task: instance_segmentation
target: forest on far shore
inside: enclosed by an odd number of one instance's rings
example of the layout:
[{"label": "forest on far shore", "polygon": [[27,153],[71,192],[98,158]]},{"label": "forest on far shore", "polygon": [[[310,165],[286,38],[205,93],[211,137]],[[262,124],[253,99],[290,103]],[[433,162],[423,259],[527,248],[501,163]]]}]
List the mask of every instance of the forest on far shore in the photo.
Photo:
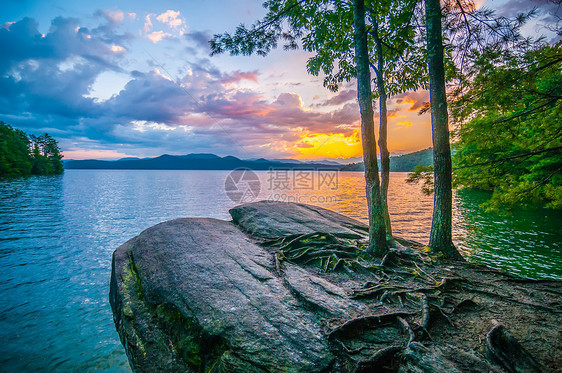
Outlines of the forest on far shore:
[{"label": "forest on far shore", "polygon": [[15,176],[44,175],[54,175],[63,173],[62,155],[59,148],[56,140],[46,133],[39,136],[29,135],[22,131],[14,128],[0,120],[0,177]]}]

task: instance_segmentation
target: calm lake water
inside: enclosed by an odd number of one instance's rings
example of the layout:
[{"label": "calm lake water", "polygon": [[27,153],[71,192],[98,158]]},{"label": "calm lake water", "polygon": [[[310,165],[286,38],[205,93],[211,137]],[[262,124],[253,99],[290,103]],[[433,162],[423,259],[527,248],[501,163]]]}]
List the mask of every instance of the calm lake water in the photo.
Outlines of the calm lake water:
[{"label": "calm lake water", "polygon": [[[154,224],[178,217],[201,216],[229,219],[228,209],[235,205],[224,192],[224,185],[229,171],[131,171],[109,170],[68,170],[62,176],[0,181],[0,372],[52,371],[129,371],[127,360],[115,330],[108,300],[111,254],[116,247]],[[454,228],[455,240],[464,255],[472,260],[524,276],[538,278],[562,279],[561,214],[549,211],[518,212],[507,216],[486,213],[479,206],[486,198],[486,194],[462,191],[455,195]],[[363,174],[359,173],[339,173],[337,185],[307,190],[280,190],[272,187],[272,174],[257,172],[261,181],[260,198],[297,201],[316,204],[365,221],[366,215]],[[432,197],[422,195],[419,186],[405,184],[406,173],[392,173],[389,202],[395,235],[427,243],[431,219]]]}]

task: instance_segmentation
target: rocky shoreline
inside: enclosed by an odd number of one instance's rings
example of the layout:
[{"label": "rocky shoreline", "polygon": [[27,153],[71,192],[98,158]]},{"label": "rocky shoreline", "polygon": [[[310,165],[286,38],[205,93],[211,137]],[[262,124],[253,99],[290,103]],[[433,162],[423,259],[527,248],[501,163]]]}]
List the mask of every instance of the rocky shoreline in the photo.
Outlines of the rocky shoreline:
[{"label": "rocky shoreline", "polygon": [[562,283],[554,281],[533,281],[510,276],[486,267],[462,262],[448,262],[432,256],[419,244],[403,241],[382,260],[372,259],[363,251],[367,227],[358,221],[319,207],[290,203],[256,202],[231,209],[232,221],[203,218],[177,219],[151,227],[118,248],[113,255],[110,297],[116,327],[134,372],[237,372],[555,372],[562,364],[562,329],[559,323],[562,312]]}]

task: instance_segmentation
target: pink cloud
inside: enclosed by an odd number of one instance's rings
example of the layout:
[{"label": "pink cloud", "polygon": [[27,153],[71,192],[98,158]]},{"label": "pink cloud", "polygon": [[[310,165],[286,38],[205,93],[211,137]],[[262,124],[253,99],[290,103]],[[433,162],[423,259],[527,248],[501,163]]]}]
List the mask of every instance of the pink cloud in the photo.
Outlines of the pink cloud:
[{"label": "pink cloud", "polygon": [[239,82],[242,80],[252,81],[256,83],[258,82],[258,72],[259,71],[255,70],[254,71],[246,72],[236,71],[230,74],[228,74],[220,81],[223,83],[232,83]]},{"label": "pink cloud", "polygon": [[351,101],[357,100],[357,91],[354,89],[350,89],[346,90],[343,90],[337,93],[336,95],[329,99],[321,103],[317,104],[319,106],[333,106],[338,105]]},{"label": "pink cloud", "polygon": [[167,11],[157,16],[156,19],[161,22],[168,25],[170,27],[174,28],[182,25],[183,21],[179,16],[180,16],[180,11],[167,10]]},{"label": "pink cloud", "polygon": [[149,14],[145,16],[144,31],[148,33],[149,32],[152,30],[153,26],[151,19],[151,16],[155,15],[153,14]]},{"label": "pink cloud", "polygon": [[174,37],[170,34],[162,31],[156,31],[149,34],[147,34],[148,39],[153,43],[155,44],[164,39]]},{"label": "pink cloud", "polygon": [[70,150],[64,150],[63,153],[65,159],[118,159],[127,157],[131,157],[134,155],[131,155],[113,150],[82,149],[73,148]]}]

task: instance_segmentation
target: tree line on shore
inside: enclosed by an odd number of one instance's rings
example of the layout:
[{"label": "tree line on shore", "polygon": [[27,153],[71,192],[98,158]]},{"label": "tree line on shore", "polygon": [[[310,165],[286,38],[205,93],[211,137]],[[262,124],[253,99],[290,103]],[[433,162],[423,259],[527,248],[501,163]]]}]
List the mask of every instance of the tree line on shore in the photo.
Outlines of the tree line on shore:
[{"label": "tree line on shore", "polygon": [[[307,63],[309,74],[324,75],[324,86],[333,92],[352,79],[356,79],[359,105],[369,220],[369,252],[382,258],[394,243],[388,211],[387,196],[389,173],[389,153],[387,147],[387,99],[393,95],[412,90],[430,89],[430,101],[424,110],[431,111],[433,146],[433,167],[417,174],[424,176],[434,192],[434,207],[429,247],[447,258],[462,259],[452,242],[452,200],[453,166],[451,155],[451,137],[456,148],[456,170],[458,185],[493,190],[495,202],[516,205],[528,200],[560,208],[562,197],[561,117],[562,79],[560,67],[562,60],[561,44],[549,45],[544,38],[534,39],[522,37],[520,30],[536,13],[536,9],[512,18],[498,16],[490,9],[476,7],[472,0],[352,0],[269,0],[263,3],[268,12],[263,19],[250,26],[240,25],[235,32],[214,35],[210,43],[212,54],[228,52],[234,55],[266,55],[282,41],[286,50],[302,48],[312,53]],[[374,106],[379,101],[378,149],[374,129]],[[559,25],[551,25],[550,30],[560,36],[562,31]],[[380,177],[376,154],[380,150]],[[452,137],[449,130],[450,123],[453,127]]]},{"label": "tree line on shore", "polygon": [[24,176],[35,175],[54,175],[63,173],[62,155],[59,148],[56,140],[46,133],[38,136],[28,135],[24,132],[0,121],[0,177]]},{"label": "tree line on shore", "polygon": [[[489,209],[494,210],[520,207],[527,208],[543,207],[553,209],[562,209],[562,99],[562,44],[544,45],[521,54],[506,50],[502,54],[489,50],[479,56],[471,70],[472,78],[468,86],[451,93],[451,116],[454,125],[453,138],[453,182],[456,186],[484,190],[492,192],[490,200],[484,204]],[[433,192],[433,167],[419,166],[409,176],[409,182],[423,182],[423,190],[428,194]]]}]

